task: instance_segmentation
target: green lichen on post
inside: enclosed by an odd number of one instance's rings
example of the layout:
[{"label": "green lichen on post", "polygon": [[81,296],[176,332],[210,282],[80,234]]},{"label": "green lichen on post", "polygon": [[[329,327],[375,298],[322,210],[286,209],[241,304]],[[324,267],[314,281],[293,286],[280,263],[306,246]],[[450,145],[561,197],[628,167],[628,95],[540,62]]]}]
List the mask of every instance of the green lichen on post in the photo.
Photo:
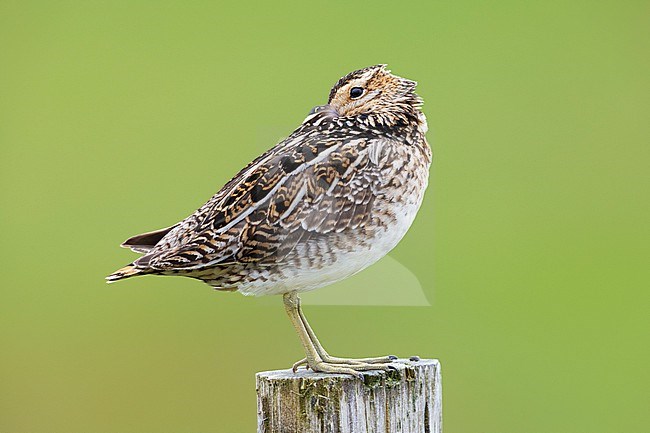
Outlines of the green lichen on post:
[{"label": "green lichen on post", "polygon": [[364,386],[369,389],[374,389],[382,385],[382,380],[383,378],[381,374],[367,374],[363,376]]},{"label": "green lichen on post", "polygon": [[340,403],[339,401],[339,397],[342,391],[342,387],[340,383],[336,381],[319,381],[315,386],[311,397],[312,407],[320,416],[324,415],[327,408],[332,407],[338,412]]},{"label": "green lichen on post", "polygon": [[402,384],[402,380],[401,373],[399,370],[392,370],[385,373],[385,378],[386,386],[389,387],[396,387],[401,385]]},{"label": "green lichen on post", "polygon": [[390,370],[390,371],[364,375],[363,378],[364,386],[368,389],[372,390],[377,388],[381,386],[391,387],[396,387],[401,385],[402,381],[402,375],[400,370]]},{"label": "green lichen on post", "polygon": [[307,420],[308,415],[306,405],[306,398],[308,385],[305,383],[310,380],[303,378],[298,381],[298,396],[299,412],[303,420]]},{"label": "green lichen on post", "polygon": [[412,382],[416,380],[416,373],[415,369],[409,366],[410,367],[405,368],[404,374],[405,372],[405,380],[408,382]]},{"label": "green lichen on post", "polygon": [[343,381],[334,379],[330,380],[307,378],[301,378],[299,381],[299,389],[298,396],[301,414],[306,421],[309,414],[308,408],[321,417],[333,408],[336,413],[340,410],[340,399],[343,392]]}]

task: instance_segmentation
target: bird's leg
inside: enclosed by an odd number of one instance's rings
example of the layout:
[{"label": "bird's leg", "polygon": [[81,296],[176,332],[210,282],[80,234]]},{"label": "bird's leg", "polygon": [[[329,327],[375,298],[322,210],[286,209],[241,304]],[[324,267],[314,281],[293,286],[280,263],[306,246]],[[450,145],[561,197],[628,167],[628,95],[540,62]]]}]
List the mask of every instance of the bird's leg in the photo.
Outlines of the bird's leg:
[{"label": "bird's leg", "polygon": [[322,359],[316,350],[310,339],[308,334],[298,312],[299,299],[293,291],[292,293],[283,294],[283,300],[286,312],[299,337],[306,354],[305,364],[311,365],[315,363],[322,362]]},{"label": "bird's leg", "polygon": [[305,328],[314,346],[321,357],[324,361],[333,363],[356,364],[370,363],[371,364],[389,363],[398,359],[395,355],[390,355],[381,357],[361,358],[341,358],[332,356],[324,349],[307,320],[301,307],[300,299],[298,305],[298,312]]},{"label": "bird's leg", "polygon": [[[386,370],[394,368],[388,364],[398,358],[390,356],[375,358],[351,359],[334,357],[328,354],[322,346],[303,313],[297,293],[294,292],[289,294],[284,295],[285,308],[300,337],[306,352],[307,357],[293,365],[294,372],[300,366],[305,365],[311,368],[315,371],[332,371],[322,369],[323,365],[327,365],[327,369],[335,368],[337,371],[332,372],[343,372],[342,370],[363,371],[370,370]],[[314,361],[316,361],[316,368],[314,368]],[[345,373],[352,374],[347,371]]]},{"label": "bird's leg", "polygon": [[356,370],[339,365],[331,364],[324,362],[314,346],[300,317],[299,310],[299,298],[295,292],[291,292],[283,295],[283,300],[286,312],[300,339],[306,354],[306,363],[312,370],[321,372],[351,374],[358,377],[362,377]]}]

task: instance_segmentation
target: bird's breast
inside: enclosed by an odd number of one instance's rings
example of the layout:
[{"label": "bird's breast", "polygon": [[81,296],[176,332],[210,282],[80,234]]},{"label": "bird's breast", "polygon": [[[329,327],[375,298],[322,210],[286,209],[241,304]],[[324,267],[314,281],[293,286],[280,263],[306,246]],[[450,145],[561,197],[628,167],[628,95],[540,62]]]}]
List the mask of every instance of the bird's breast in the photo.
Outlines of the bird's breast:
[{"label": "bird's breast", "polygon": [[405,235],[413,222],[421,205],[428,182],[430,160],[416,148],[377,142],[368,146],[368,157],[371,163],[377,165],[379,176],[369,188],[373,189],[374,199],[371,207],[366,210],[368,214],[364,224],[338,232],[331,232],[326,235],[308,236],[303,242],[299,242],[276,269],[268,274],[268,278],[256,278],[251,280],[249,284],[240,284],[239,291],[245,294],[263,295],[285,293],[291,291],[309,291],[344,279],[353,275],[378,261],[394,248]]}]

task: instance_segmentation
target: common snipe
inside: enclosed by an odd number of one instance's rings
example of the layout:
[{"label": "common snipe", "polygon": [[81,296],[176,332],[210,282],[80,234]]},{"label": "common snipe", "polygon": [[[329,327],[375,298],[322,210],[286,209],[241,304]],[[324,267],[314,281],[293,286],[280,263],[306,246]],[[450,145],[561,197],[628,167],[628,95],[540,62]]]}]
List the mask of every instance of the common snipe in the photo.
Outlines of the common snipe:
[{"label": "common snipe", "polygon": [[246,295],[283,295],[285,309],[304,346],[306,358],[293,366],[306,365],[316,371],[359,375],[359,371],[390,368],[391,357],[348,359],[332,357],[322,347],[302,312],[298,293],[315,289],[349,277],[374,263],[395,247],[411,225],[421,204],[428,181],[431,151],[425,137],[427,122],[421,110],[422,100],[415,92],[416,83],[393,75],[382,64],[355,71],[341,78],[331,90],[327,104],[314,108],[300,126],[287,138],[246,166],[200,209],[174,226],[130,238],[121,245],[144,255],[106,278],[109,282],[138,275],[177,275],[200,279],[218,290],[238,291]]}]

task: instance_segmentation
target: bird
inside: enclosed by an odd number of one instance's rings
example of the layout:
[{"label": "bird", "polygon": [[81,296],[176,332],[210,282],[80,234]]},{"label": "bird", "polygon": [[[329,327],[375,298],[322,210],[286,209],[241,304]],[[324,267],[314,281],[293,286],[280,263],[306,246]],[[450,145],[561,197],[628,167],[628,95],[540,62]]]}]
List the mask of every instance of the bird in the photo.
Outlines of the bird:
[{"label": "bird", "polygon": [[141,275],[183,276],[201,280],[217,290],[239,292],[245,295],[282,295],[284,307],[305,351],[305,358],[295,363],[292,371],[303,366],[316,372],[349,374],[360,377],[364,371],[393,369],[394,355],[355,359],[331,356],[323,347],[302,311],[299,294],[326,286],[354,275],[376,262],[394,248],[407,232],[420,208],[428,182],[433,153],[426,139],[427,121],[422,109],[423,100],[415,91],[417,82],[392,74],[384,63],[353,71],[339,79],[329,92],[327,104],[314,107],[296,130],[242,169],[199,209],[175,225],[129,238],[120,245],[143,255],[105,278],[110,282]]}]

